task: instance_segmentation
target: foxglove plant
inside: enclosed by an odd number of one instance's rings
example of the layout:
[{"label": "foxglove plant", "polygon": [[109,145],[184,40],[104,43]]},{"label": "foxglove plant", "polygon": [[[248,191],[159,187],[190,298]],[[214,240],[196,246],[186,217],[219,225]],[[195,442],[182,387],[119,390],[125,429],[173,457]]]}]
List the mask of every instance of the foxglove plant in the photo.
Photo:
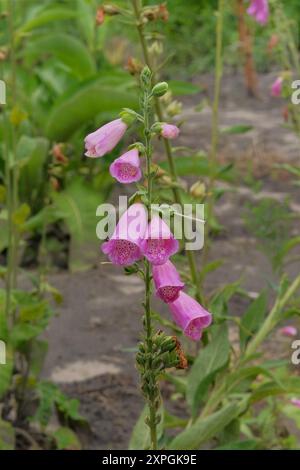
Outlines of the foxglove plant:
[{"label": "foxglove plant", "polygon": [[[124,134],[124,122],[129,123],[134,115],[138,122],[142,123],[144,139],[144,143],[138,143],[131,146],[130,150],[111,163],[110,172],[121,183],[137,182],[142,177],[139,152],[146,157],[146,183],[143,192],[145,206],[140,203],[133,203],[121,217],[110,239],[102,244],[102,250],[114,265],[126,267],[126,274],[137,273],[143,278],[145,286],[144,312],[143,323],[144,327],[143,340],[139,345],[136,361],[141,378],[141,388],[149,410],[146,422],[150,430],[151,449],[158,449],[157,426],[161,418],[159,411],[161,400],[158,382],[159,377],[164,370],[171,367],[185,368],[187,363],[176,337],[166,335],[160,331],[155,333],[153,328],[151,298],[154,280],[157,295],[163,302],[168,303],[173,319],[187,337],[196,341],[200,339],[203,329],[210,325],[213,317],[198,302],[183,292],[184,285],[175,267],[168,259],[178,251],[179,245],[167,224],[157,215],[152,215],[153,181],[156,175],[152,170],[152,140],[155,135],[159,136],[164,132],[168,134],[168,138],[175,138],[179,131],[176,126],[153,121],[153,102],[155,98],[163,95],[169,86],[163,82],[153,86],[151,70],[146,65],[141,74],[141,115],[131,110],[125,110],[121,113],[122,119],[105,125],[85,139],[88,155],[100,156],[115,145]],[[136,194],[140,195],[141,187]],[[138,263],[142,262],[142,268]]]}]

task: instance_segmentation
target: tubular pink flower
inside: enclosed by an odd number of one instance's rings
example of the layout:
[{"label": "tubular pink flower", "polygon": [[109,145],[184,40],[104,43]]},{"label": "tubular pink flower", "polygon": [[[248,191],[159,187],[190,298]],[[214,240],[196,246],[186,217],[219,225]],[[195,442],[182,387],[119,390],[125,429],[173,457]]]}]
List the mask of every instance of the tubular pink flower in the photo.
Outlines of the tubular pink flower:
[{"label": "tubular pink flower", "polygon": [[282,92],[282,88],[283,80],[281,77],[278,77],[274,82],[271,87],[271,95],[274,97],[280,97]]},{"label": "tubular pink flower", "polygon": [[268,21],[269,15],[269,9],[268,0],[251,0],[250,6],[249,7],[247,11],[247,13],[255,18],[257,22],[261,24],[261,25],[265,25]]},{"label": "tubular pink flower", "polygon": [[101,157],[108,153],[116,146],[123,136],[127,128],[127,126],[121,119],[117,119],[101,127],[94,132],[86,136],[85,140],[86,156],[93,158]]},{"label": "tubular pink flower", "polygon": [[179,274],[176,269],[174,265],[168,260],[165,264],[161,265],[153,266],[152,269],[153,278],[156,289],[156,294],[160,299],[166,303],[174,302],[179,296],[180,291],[184,288],[184,284],[181,281]]},{"label": "tubular pink flower", "polygon": [[300,399],[297,398],[293,398],[290,400],[291,404],[292,404],[297,407],[300,408]]},{"label": "tubular pink flower", "polygon": [[285,326],[279,330],[281,335],[291,337],[295,337],[297,334],[297,329],[293,326]]},{"label": "tubular pink flower", "polygon": [[140,243],[147,229],[147,216],[146,211],[143,205],[138,203],[132,205],[121,217],[117,226],[116,227],[114,232],[109,241],[103,243],[101,248],[102,248],[103,253],[107,254],[111,262],[114,264],[122,266],[128,266],[141,259],[142,255],[140,247]]},{"label": "tubular pink flower", "polygon": [[212,315],[207,311],[195,300],[184,292],[180,292],[178,299],[168,305],[170,309],[174,320],[177,325],[182,328],[185,335],[196,341],[200,339],[202,335],[202,330],[210,325],[212,321]]},{"label": "tubular pink flower", "polygon": [[177,252],[179,248],[179,242],[175,239],[168,226],[159,216],[154,216],[149,224],[144,238],[141,242],[140,246],[143,253],[147,260],[154,265],[161,265],[165,263],[169,258],[171,256]]},{"label": "tubular pink flower", "polygon": [[180,132],[179,128],[177,126],[165,123],[163,123],[161,127],[161,135],[166,139],[173,139],[177,138]]},{"label": "tubular pink flower", "polygon": [[115,160],[110,166],[110,174],[118,181],[123,184],[135,182],[139,181],[142,177],[142,173],[140,167],[140,163],[139,154],[137,149],[132,149]]}]

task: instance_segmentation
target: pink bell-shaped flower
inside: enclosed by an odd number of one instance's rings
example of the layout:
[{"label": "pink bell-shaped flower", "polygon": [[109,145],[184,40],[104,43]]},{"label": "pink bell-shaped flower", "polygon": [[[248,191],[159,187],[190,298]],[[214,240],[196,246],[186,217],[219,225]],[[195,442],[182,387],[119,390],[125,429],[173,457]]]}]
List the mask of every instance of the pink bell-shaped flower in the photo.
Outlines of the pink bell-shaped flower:
[{"label": "pink bell-shaped flower", "polygon": [[165,264],[153,266],[152,269],[153,278],[156,289],[156,294],[160,299],[166,303],[174,302],[178,298],[180,291],[184,288],[184,284],[181,280],[179,274],[176,269],[174,265],[168,260]]},{"label": "pink bell-shaped flower", "polygon": [[297,331],[296,327],[292,326],[285,326],[279,330],[280,334],[284,336],[293,337],[297,336]]},{"label": "pink bell-shaped flower", "polygon": [[108,123],[100,128],[94,132],[86,136],[85,140],[86,156],[94,158],[101,157],[113,150],[114,147],[116,146],[123,136],[127,129],[126,123],[121,119],[117,119]]},{"label": "pink bell-shaped flower", "polygon": [[185,335],[196,341],[200,339],[202,335],[202,330],[210,325],[212,321],[212,315],[207,311],[195,300],[184,292],[180,292],[178,299],[173,302],[169,304],[173,319],[178,326],[181,327]]},{"label": "pink bell-shaped flower", "polygon": [[290,400],[291,404],[292,404],[297,407],[300,408],[300,399],[298,398],[293,398]]},{"label": "pink bell-shaped flower", "polygon": [[110,166],[110,174],[119,182],[125,184],[139,181],[141,179],[142,175],[140,164],[139,154],[137,149],[132,149],[121,156],[114,161]]},{"label": "pink bell-shaped flower", "polygon": [[261,24],[261,25],[265,25],[268,21],[269,15],[269,9],[268,0],[251,0],[250,6],[249,7],[247,11],[247,13],[255,18],[257,22]]},{"label": "pink bell-shaped flower", "polygon": [[177,126],[165,123],[162,123],[161,128],[161,135],[166,139],[173,139],[177,138],[180,132],[179,128]]},{"label": "pink bell-shaped flower", "polygon": [[282,77],[278,77],[274,82],[271,87],[271,95],[274,97],[280,97],[282,93],[282,87],[283,81]]},{"label": "pink bell-shaped flower", "polygon": [[142,258],[142,253],[140,247],[140,243],[143,238],[147,228],[147,212],[142,204],[137,203],[129,207],[127,211],[123,214],[118,223],[113,234],[110,239],[102,244],[102,249],[103,253],[107,254],[111,262],[114,264],[122,266],[129,266]]},{"label": "pink bell-shaped flower", "polygon": [[175,239],[168,226],[159,216],[154,216],[148,226],[145,236],[140,245],[142,251],[147,260],[154,265],[161,265],[165,263],[169,258],[171,256],[177,252],[179,248],[179,242]]}]

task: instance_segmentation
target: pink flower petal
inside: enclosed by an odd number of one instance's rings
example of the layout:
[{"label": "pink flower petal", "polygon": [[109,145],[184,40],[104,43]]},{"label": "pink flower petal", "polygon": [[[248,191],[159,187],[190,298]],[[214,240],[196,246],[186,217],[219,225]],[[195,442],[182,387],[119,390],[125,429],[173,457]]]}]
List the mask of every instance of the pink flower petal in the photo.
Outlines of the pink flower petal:
[{"label": "pink flower petal", "polygon": [[123,136],[127,129],[127,125],[121,119],[117,119],[104,125],[94,132],[86,136],[85,140],[86,156],[93,158],[101,157],[110,152],[116,146]]},{"label": "pink flower petal", "polygon": [[154,265],[161,265],[165,263],[169,258],[171,256],[177,252],[179,248],[179,243],[174,237],[169,228],[163,220],[158,216],[154,216],[149,224],[145,237],[142,241],[140,245],[142,251],[145,257]]},{"label": "pink flower petal", "polygon": [[121,183],[125,184],[139,181],[142,177],[142,173],[140,167],[140,161],[138,151],[137,149],[132,149],[115,160],[110,166],[110,174]]},{"label": "pink flower petal", "polygon": [[196,341],[200,339],[202,335],[202,330],[210,325],[212,321],[212,315],[207,311],[195,300],[191,297],[185,293],[181,291],[177,300],[169,304],[170,309],[174,320],[177,325],[183,329],[185,335]]},{"label": "pink flower petal", "polygon": [[152,270],[154,283],[156,288],[156,294],[160,299],[166,303],[174,302],[179,296],[180,291],[184,288],[184,284],[181,282],[180,277],[174,265],[168,260],[165,264],[161,265],[153,265]]}]

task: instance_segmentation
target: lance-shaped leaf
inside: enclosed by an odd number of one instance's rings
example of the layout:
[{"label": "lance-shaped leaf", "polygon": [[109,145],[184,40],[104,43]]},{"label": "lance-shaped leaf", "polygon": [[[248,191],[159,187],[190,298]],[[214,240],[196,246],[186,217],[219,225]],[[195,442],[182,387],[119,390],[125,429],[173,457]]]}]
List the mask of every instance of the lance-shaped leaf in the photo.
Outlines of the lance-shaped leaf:
[{"label": "lance-shaped leaf", "polygon": [[201,402],[204,398],[210,385],[211,385],[216,374],[227,364],[229,357],[230,347],[228,339],[228,332],[226,324],[224,322],[223,324],[212,328],[213,332],[212,339],[208,346],[201,350],[200,351],[191,369],[188,377],[187,392],[187,401],[193,413],[195,415]]}]

